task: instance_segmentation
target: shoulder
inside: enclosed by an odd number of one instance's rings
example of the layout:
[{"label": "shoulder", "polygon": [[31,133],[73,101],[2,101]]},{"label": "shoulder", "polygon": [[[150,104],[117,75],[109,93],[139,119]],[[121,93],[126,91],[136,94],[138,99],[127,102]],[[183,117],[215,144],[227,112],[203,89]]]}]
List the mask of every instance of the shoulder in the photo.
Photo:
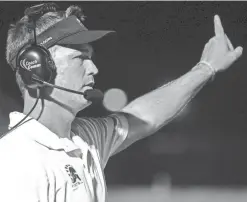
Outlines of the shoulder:
[{"label": "shoulder", "polygon": [[111,114],[107,116],[94,118],[92,117],[76,117],[72,123],[72,126],[77,127],[79,126],[83,128],[83,127],[87,127],[91,125],[106,125],[110,126],[117,123],[118,122],[123,122],[127,121],[126,116],[124,113],[118,112],[120,113],[117,113]]},{"label": "shoulder", "polygon": [[119,113],[110,114],[110,115],[103,117],[94,118],[82,117],[76,117],[72,123],[72,127],[71,127],[73,132],[83,131],[89,131],[87,130],[93,131],[98,130],[103,131],[101,130],[108,131],[112,131],[118,127],[126,127],[128,126],[128,122],[127,117],[124,113],[119,112]]},{"label": "shoulder", "polygon": [[107,125],[107,118],[103,118],[99,117],[100,118],[84,117],[76,117],[72,123],[72,131],[74,130],[78,130],[89,131],[93,132],[99,128],[101,128]]},{"label": "shoulder", "polygon": [[[17,130],[8,134],[1,139],[0,140],[0,159],[1,165],[5,165],[10,168],[13,168],[21,170],[21,169],[30,168],[36,169],[40,166],[39,161],[40,157],[39,159],[40,153],[37,144],[35,141],[25,137],[25,134],[18,134]],[[1,166],[0,170],[4,168],[2,167]]]},{"label": "shoulder", "polygon": [[6,152],[10,152],[11,150],[16,151],[20,149],[23,145],[24,141],[25,143],[25,138],[22,138],[22,135],[18,133],[18,130],[15,130],[7,134],[0,139],[0,155],[1,155]]}]

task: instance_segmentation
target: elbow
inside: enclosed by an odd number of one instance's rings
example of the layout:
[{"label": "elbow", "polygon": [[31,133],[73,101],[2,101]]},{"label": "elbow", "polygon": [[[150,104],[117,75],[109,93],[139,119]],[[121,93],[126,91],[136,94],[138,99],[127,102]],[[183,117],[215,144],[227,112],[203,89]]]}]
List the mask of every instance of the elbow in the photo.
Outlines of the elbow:
[{"label": "elbow", "polygon": [[129,109],[130,108],[125,108],[120,111],[127,115],[125,116],[127,117],[129,122],[137,126],[139,126],[145,131],[148,133],[151,133],[156,131],[157,129],[158,131],[159,126],[158,122],[154,119],[156,118],[151,116],[150,115],[149,113],[145,113],[141,112],[138,110],[133,110],[133,108]]},{"label": "elbow", "polygon": [[168,124],[173,120],[174,120],[176,116],[175,114],[171,114],[166,116],[160,117],[156,116],[152,117],[153,116],[147,117],[142,117],[143,120],[145,120],[150,130],[150,131],[155,132],[157,131]]},{"label": "elbow", "polygon": [[146,130],[146,131],[155,132],[159,129],[164,125],[164,119],[163,119],[155,114],[149,112],[145,112],[142,110],[138,110],[133,108],[129,108],[125,107],[120,111],[126,114],[128,114],[128,119],[131,120],[132,123],[136,121],[132,121],[134,120],[139,120],[138,123],[141,122],[143,127],[144,125]]},{"label": "elbow", "polygon": [[139,114],[138,119],[143,120],[141,121],[145,123],[145,130],[146,130],[148,134],[152,134],[154,133],[162,127],[162,123],[154,117],[145,115],[140,115]]},{"label": "elbow", "polygon": [[147,123],[148,125],[149,130],[153,133],[157,131],[165,125],[167,125],[165,123],[160,121],[161,120],[157,120],[150,118]]}]

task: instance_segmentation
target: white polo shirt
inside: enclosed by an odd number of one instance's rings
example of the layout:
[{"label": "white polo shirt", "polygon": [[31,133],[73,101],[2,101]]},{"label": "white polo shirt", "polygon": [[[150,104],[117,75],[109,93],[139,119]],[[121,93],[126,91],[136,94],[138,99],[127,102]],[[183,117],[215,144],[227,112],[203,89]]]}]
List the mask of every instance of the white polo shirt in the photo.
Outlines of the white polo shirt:
[{"label": "white polo shirt", "polygon": [[[109,158],[124,141],[128,132],[128,126],[126,118],[124,116],[116,114],[105,118],[92,119],[76,118],[72,125],[71,140],[66,138],[59,138],[59,137],[37,121],[31,118],[25,123],[5,136],[0,141],[0,202],[102,202],[106,201],[106,188],[103,170]],[[10,126],[14,125],[24,117],[24,114],[17,112],[10,113]]]}]

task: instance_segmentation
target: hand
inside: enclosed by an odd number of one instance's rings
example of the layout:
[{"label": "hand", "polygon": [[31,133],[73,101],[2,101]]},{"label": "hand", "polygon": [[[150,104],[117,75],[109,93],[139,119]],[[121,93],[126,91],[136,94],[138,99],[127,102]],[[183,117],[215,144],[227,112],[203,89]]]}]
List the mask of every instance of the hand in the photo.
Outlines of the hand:
[{"label": "hand", "polygon": [[215,36],[211,38],[207,44],[205,46],[202,54],[201,61],[204,61],[210,64],[214,68],[216,72],[223,71],[230,67],[242,54],[243,47],[237,47],[235,50],[234,48],[227,36],[224,32],[224,30],[222,26],[221,21],[218,15],[215,15],[214,20],[214,22]]}]

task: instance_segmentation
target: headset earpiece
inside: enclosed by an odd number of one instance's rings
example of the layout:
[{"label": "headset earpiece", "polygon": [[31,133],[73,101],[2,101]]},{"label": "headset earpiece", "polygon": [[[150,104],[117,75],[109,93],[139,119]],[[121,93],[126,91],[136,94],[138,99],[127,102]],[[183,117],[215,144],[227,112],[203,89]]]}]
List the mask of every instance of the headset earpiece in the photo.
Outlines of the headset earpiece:
[{"label": "headset earpiece", "polygon": [[31,44],[27,46],[20,50],[19,54],[17,55],[16,62],[17,70],[22,78],[23,81],[27,87],[32,88],[42,87],[42,84],[35,82],[32,78],[33,76],[37,77],[41,80],[48,82],[50,82],[54,79],[55,75],[55,70],[54,66],[55,66],[49,51],[45,48],[41,46],[35,44]]}]

